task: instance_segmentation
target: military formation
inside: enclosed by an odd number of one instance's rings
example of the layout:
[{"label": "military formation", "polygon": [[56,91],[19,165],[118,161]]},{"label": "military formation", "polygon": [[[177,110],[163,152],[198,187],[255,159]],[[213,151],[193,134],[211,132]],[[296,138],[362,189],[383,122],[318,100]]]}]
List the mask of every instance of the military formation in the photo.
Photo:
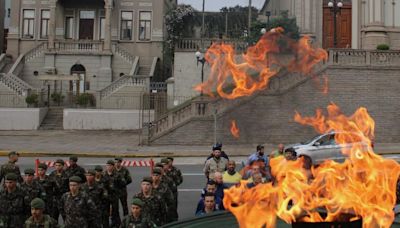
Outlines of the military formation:
[{"label": "military formation", "polygon": [[[173,157],[164,158],[153,168],[151,176],[141,178],[140,183],[141,191],[128,200],[127,186],[133,182],[128,169],[122,166],[122,157],[106,161],[105,169],[101,166],[97,166],[92,169],[86,170],[78,165],[78,157],[70,156],[68,168],[62,159],[55,160],[54,170],[47,176],[47,165],[42,163],[37,166],[37,171],[31,168],[25,169],[23,177],[17,164],[19,154],[15,152],[9,152],[9,161],[0,167],[0,181],[2,185],[0,192],[0,228],[38,227],[43,228],[61,227],[72,228],[101,228],[156,227],[178,220],[178,187],[183,181],[181,172],[173,164]],[[121,204],[124,217],[120,217],[119,208]],[[62,220],[61,225],[57,223]]]}]

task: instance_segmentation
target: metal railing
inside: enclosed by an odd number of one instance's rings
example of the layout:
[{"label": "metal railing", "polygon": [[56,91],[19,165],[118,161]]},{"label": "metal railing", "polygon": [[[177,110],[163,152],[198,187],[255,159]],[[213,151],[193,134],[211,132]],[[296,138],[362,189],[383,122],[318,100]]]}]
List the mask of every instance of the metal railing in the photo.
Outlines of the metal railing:
[{"label": "metal railing", "polygon": [[213,43],[223,43],[232,45],[235,49],[236,52],[243,52],[245,51],[247,47],[247,43],[246,42],[241,40],[223,39],[201,39],[185,38],[181,38],[176,44],[176,51],[196,51],[202,49],[203,47],[206,49],[210,47]]}]

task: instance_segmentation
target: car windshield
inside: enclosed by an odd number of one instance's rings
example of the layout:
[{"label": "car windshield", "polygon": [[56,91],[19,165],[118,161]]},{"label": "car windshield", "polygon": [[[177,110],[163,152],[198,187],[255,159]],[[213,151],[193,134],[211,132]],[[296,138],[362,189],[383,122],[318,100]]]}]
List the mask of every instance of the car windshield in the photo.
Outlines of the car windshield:
[{"label": "car windshield", "polygon": [[311,142],[315,140],[322,135],[317,135],[315,136],[309,140],[305,141],[306,142],[301,142],[302,145],[306,145],[311,143]]}]

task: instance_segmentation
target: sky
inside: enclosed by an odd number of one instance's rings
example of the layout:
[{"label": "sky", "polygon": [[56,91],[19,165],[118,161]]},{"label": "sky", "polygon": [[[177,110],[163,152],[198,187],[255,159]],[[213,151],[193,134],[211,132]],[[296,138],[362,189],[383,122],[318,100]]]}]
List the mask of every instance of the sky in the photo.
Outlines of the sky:
[{"label": "sky", "polygon": [[[249,2],[249,0],[205,0],[205,11],[219,11],[220,9],[221,8],[226,6],[227,7],[235,6],[237,5],[248,6]],[[202,0],[178,0],[178,4],[189,4],[197,10],[200,11],[202,10]],[[252,6],[256,7],[257,9],[261,8],[265,1],[266,0],[252,0]]]}]

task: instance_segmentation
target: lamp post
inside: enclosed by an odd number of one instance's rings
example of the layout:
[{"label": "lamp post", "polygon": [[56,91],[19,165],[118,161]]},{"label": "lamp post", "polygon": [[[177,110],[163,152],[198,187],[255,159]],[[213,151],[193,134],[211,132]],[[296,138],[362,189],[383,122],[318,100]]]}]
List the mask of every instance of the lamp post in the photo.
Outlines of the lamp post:
[{"label": "lamp post", "polygon": [[328,6],[333,14],[334,32],[334,37],[333,44],[335,49],[337,46],[337,19],[336,17],[338,13],[340,13],[342,6],[343,8],[343,3],[341,1],[333,0],[328,2]]},{"label": "lamp post", "polygon": [[[202,64],[201,71],[201,82],[203,85],[204,79],[204,65],[206,61],[205,57],[203,55],[200,51],[197,51],[195,54],[195,56],[197,60],[197,66],[199,62]],[[201,88],[200,96],[203,96],[203,89]]]}]

